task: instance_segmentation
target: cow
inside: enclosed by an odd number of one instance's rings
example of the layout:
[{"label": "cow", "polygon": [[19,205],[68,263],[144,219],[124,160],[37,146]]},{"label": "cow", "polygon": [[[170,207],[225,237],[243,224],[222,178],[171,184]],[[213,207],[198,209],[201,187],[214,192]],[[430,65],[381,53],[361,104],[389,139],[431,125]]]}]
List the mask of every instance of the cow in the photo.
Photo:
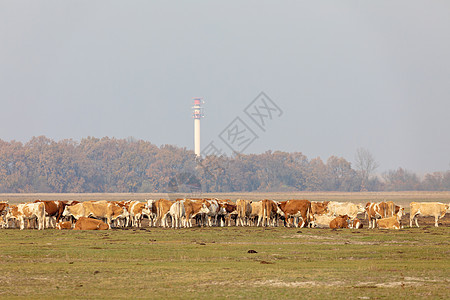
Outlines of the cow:
[{"label": "cow", "polygon": [[56,224],[55,228],[61,230],[68,229],[72,229],[73,225],[73,223],[69,221],[61,221]]},{"label": "cow", "polygon": [[278,206],[279,208],[278,213],[283,216],[284,216],[285,220],[285,226],[291,227],[291,218],[297,219],[301,217],[301,221],[297,222],[293,222],[295,227],[303,227],[307,226],[310,221],[311,202],[307,200],[289,200],[285,201],[278,202]]},{"label": "cow", "polygon": [[79,219],[81,217],[92,217],[101,219],[105,219],[108,225],[111,226],[111,222],[119,218],[126,218],[129,214],[126,208],[118,206],[116,203],[104,201],[88,201],[80,203],[70,206],[66,206],[62,216],[72,216],[76,219]]},{"label": "cow", "polygon": [[322,215],[318,214],[320,215],[315,214],[317,215],[313,215],[313,221],[311,222],[310,227],[325,228],[330,228],[330,222],[335,219],[335,216],[331,216],[324,214]]},{"label": "cow", "polygon": [[22,203],[17,206],[18,210],[18,214],[20,223],[20,228],[22,231],[25,227],[25,220],[29,221],[33,219],[37,219],[38,226],[38,230],[43,230],[45,226],[45,207],[44,203]]},{"label": "cow", "polygon": [[236,202],[237,217],[236,222],[236,226],[239,226],[239,224],[242,226],[248,226],[249,224],[249,220],[251,212],[252,214],[252,209],[251,205],[252,201],[248,200],[238,199]]},{"label": "cow", "polygon": [[158,200],[154,200],[150,199],[151,200],[146,200],[146,209],[148,214],[149,220],[149,226],[153,227],[156,226],[157,214],[157,209],[155,203]]},{"label": "cow", "polygon": [[40,202],[44,203],[45,207],[46,217],[46,228],[50,227],[55,228],[57,222],[58,223],[59,222],[65,207],[65,206],[64,202],[60,201],[53,201],[35,200],[34,203],[38,203]]},{"label": "cow", "polygon": [[338,216],[348,215],[351,219],[355,219],[356,218],[358,213],[364,213],[365,211],[364,207],[360,204],[356,204],[348,202],[340,202],[330,201],[327,206],[328,213],[331,215]]},{"label": "cow", "polygon": [[186,216],[185,214],[185,210],[184,201],[186,200],[176,200],[171,206],[169,210],[169,213],[172,218],[172,228],[181,228],[182,226],[182,220],[184,220]]},{"label": "cow", "polygon": [[361,222],[358,218],[354,218],[356,219],[351,220],[349,224],[349,228],[355,229],[359,229],[363,228],[363,224]]},{"label": "cow", "polygon": [[436,202],[410,202],[410,226],[411,228],[414,220],[417,227],[419,227],[417,217],[420,215],[426,217],[431,216],[435,218],[435,227],[438,227],[438,220],[443,217],[444,217],[446,213],[450,212],[449,204],[447,204]]},{"label": "cow", "polygon": [[142,226],[142,220],[144,216],[145,215],[149,215],[148,209],[147,208],[146,203],[137,201],[133,201],[129,207],[129,214],[132,222],[132,226],[134,227],[138,227],[138,228]]},{"label": "cow", "polygon": [[[12,221],[13,225],[12,227],[16,228],[17,226],[17,222],[19,222],[19,215],[18,206],[16,205],[10,205],[8,208],[8,210],[5,216],[6,227],[9,228],[10,221],[11,223]],[[20,228],[20,225],[19,226]]]},{"label": "cow", "polygon": [[74,230],[106,230],[110,229],[110,225],[100,220],[96,219],[88,218],[84,217],[80,217],[76,222],[74,228]]},{"label": "cow", "polygon": [[184,206],[185,215],[184,222],[184,227],[192,227],[192,219],[197,216],[199,215],[206,214],[210,213],[210,209],[204,201],[187,199],[183,202]]},{"label": "cow", "polygon": [[162,227],[168,227],[168,223],[167,218],[168,217],[170,208],[174,202],[169,200],[164,199],[160,199],[154,203],[156,207],[157,211],[157,219],[156,224]]},{"label": "cow", "polygon": [[365,217],[369,219],[369,229],[376,228],[376,223],[378,219],[389,217],[396,215],[401,219],[404,213],[404,209],[400,206],[396,205],[391,201],[383,202],[374,203],[368,202],[365,207]]},{"label": "cow", "polygon": [[329,201],[319,202],[314,201],[312,202],[311,203],[311,215],[324,215],[328,214],[328,207]]},{"label": "cow", "polygon": [[381,229],[398,229],[402,228],[398,215],[394,215],[394,216],[378,219],[377,224],[378,228]]},{"label": "cow", "polygon": [[228,199],[224,200],[220,200],[218,201],[220,208],[218,216],[219,222],[220,220],[220,225],[221,227],[226,226],[231,226],[231,222],[232,216],[236,216],[237,214],[236,208],[237,208],[236,204],[232,202]]},{"label": "cow", "polygon": [[265,199],[261,201],[262,211],[262,221],[261,226],[271,226],[273,227],[277,225],[278,217],[278,206],[276,202],[272,200]]},{"label": "cow", "polygon": [[334,219],[330,222],[330,227],[331,229],[344,228],[349,228],[348,223],[348,222],[350,219],[351,218],[347,215],[343,215],[345,216],[339,216]]},{"label": "cow", "polygon": [[207,223],[210,227],[214,225],[217,225],[217,219],[220,209],[219,203],[218,203],[217,199],[202,199],[202,202],[208,207],[209,211],[208,213],[201,215],[207,218]]},{"label": "cow", "polygon": [[260,226],[260,225],[262,222],[263,216],[263,212],[262,201],[253,202],[252,200],[251,207],[251,212],[249,217],[250,225],[255,226]]},{"label": "cow", "polygon": [[9,205],[7,201],[3,201],[1,202],[0,203],[0,215],[6,214],[8,210]]}]

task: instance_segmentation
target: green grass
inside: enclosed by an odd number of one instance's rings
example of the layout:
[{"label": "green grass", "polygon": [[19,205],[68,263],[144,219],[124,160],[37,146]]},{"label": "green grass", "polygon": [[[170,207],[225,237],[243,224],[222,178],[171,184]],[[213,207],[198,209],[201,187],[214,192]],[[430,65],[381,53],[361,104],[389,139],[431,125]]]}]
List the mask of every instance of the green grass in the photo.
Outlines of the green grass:
[{"label": "green grass", "polygon": [[[145,230],[116,230],[95,232],[44,230],[0,230],[0,298],[183,298],[305,298],[312,299],[344,297],[395,298],[411,298],[427,297],[444,299],[448,297],[450,273],[450,227],[429,227],[406,229],[398,231],[362,230],[339,230],[284,228],[233,228],[199,228],[176,230],[171,229],[149,228]],[[248,250],[258,251],[251,255]]]}]

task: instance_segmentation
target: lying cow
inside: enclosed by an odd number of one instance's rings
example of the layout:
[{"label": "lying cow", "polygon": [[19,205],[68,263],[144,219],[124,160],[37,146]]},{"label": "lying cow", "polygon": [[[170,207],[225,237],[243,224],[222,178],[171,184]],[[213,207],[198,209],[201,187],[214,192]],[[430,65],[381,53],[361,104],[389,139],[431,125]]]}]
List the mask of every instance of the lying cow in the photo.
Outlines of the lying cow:
[{"label": "lying cow", "polygon": [[101,220],[83,217],[80,217],[75,224],[74,229],[75,230],[106,230],[110,229],[110,226]]},{"label": "lying cow", "polygon": [[394,216],[385,218],[383,218],[378,220],[377,223],[379,229],[398,229],[402,228],[399,219],[397,215]]},{"label": "lying cow", "polygon": [[419,203],[415,202],[410,202],[410,226],[411,228],[414,219],[417,227],[419,227],[417,217],[420,215],[425,217],[429,216],[433,216],[435,219],[435,227],[438,227],[438,220],[443,217],[444,217],[447,212],[450,212],[449,204],[445,204],[437,202],[423,202]]},{"label": "lying cow", "polygon": [[364,228],[363,227],[363,225],[361,221],[357,218],[356,218],[352,220],[350,220],[349,224],[349,228],[356,229]]},{"label": "lying cow", "polygon": [[330,222],[330,227],[331,229],[344,228],[349,228],[348,223],[348,222],[350,219],[348,215],[343,215],[345,216],[339,216],[334,219]]},{"label": "lying cow", "polygon": [[69,221],[62,221],[58,223],[57,223],[55,228],[61,230],[68,229],[72,229],[73,223]]},{"label": "lying cow", "polygon": [[335,216],[323,215],[313,215],[313,220],[310,225],[310,227],[325,228],[330,228],[330,222],[336,218]]}]

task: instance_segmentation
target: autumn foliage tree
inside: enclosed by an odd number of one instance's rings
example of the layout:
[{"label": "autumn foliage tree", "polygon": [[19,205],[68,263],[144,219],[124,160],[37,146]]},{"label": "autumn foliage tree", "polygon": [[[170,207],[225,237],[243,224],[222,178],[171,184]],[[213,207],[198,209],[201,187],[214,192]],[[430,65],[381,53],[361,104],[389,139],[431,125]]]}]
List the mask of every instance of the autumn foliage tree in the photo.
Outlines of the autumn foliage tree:
[{"label": "autumn foliage tree", "polygon": [[[181,183],[190,188],[198,189],[201,184],[202,192],[300,191],[359,191],[361,187],[361,168],[354,169],[349,161],[342,157],[331,156],[325,162],[320,158],[309,159],[300,152],[267,151],[261,154],[237,154],[233,157],[225,156],[210,156],[197,160],[192,150],[169,145],[157,146],[149,142],[132,138],[123,139],[86,137],[80,141],[69,140],[54,141],[44,136],[38,136],[25,143],[14,141],[7,142],[0,140],[0,193],[48,192],[71,193],[94,192],[170,192],[174,190],[181,192],[176,185]],[[412,172],[401,168],[384,173],[383,178],[365,176],[365,185],[368,190],[450,190],[450,171],[427,174],[422,179]],[[373,171],[373,166],[366,173]]]}]

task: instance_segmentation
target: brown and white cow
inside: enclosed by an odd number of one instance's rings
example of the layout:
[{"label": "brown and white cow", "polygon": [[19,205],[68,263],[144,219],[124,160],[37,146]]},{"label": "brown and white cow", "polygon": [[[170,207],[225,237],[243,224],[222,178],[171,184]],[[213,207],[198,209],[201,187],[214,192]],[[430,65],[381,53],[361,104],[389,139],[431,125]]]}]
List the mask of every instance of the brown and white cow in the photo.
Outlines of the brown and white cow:
[{"label": "brown and white cow", "polygon": [[63,230],[65,230],[72,229],[73,225],[74,224],[70,221],[61,221],[56,224],[56,229]]},{"label": "brown and white cow", "polygon": [[183,225],[185,227],[192,227],[192,219],[198,216],[203,214],[206,215],[210,213],[210,209],[207,205],[207,203],[202,200],[195,200],[187,199],[183,202],[185,214]]},{"label": "brown and white cow", "polygon": [[155,204],[155,202],[158,200],[149,199],[151,200],[146,200],[146,207],[149,219],[149,225],[152,227],[156,226],[157,216],[157,208]]},{"label": "brown and white cow", "polygon": [[133,201],[129,207],[129,212],[130,218],[132,222],[132,226],[140,228],[142,226],[142,222],[144,215],[149,215],[146,203],[137,201]]},{"label": "brown and white cow", "polygon": [[235,219],[237,216],[237,205],[228,199],[224,199],[226,200],[220,200],[219,203],[220,208],[221,208],[218,215],[220,222],[220,226],[231,226],[231,220],[234,216]]},{"label": "brown and white cow", "polygon": [[17,206],[18,210],[18,215],[20,223],[20,228],[21,230],[25,229],[25,221],[30,221],[36,218],[38,226],[38,230],[43,230],[45,226],[45,207],[44,203],[22,203]]},{"label": "brown and white cow", "polygon": [[41,202],[45,204],[46,222],[45,227],[48,228],[50,227],[55,228],[56,225],[60,220],[64,211],[65,206],[64,202],[60,201],[35,200],[34,203],[38,203]]},{"label": "brown and white cow", "polygon": [[351,220],[349,224],[349,228],[355,229],[359,229],[363,228],[363,225],[361,221],[357,218],[356,218],[352,220]]},{"label": "brown and white cow", "polygon": [[75,224],[74,229],[75,230],[106,230],[110,229],[110,226],[101,220],[83,217],[80,217]]},{"label": "brown and white cow", "polygon": [[261,203],[263,212],[262,213],[262,221],[261,226],[277,226],[278,218],[278,205],[275,201],[266,199],[265,199],[261,201]]},{"label": "brown and white cow", "polygon": [[[280,215],[284,216],[285,220],[285,226],[291,227],[294,218],[294,225],[292,226],[299,227],[303,227],[307,226],[310,221],[311,202],[307,200],[288,200],[284,201],[278,202],[279,211],[278,211]],[[302,221],[295,221],[299,219]]]},{"label": "brown and white cow", "polygon": [[376,223],[378,219],[397,216],[400,220],[404,213],[404,209],[400,206],[396,205],[391,201],[386,201],[388,202],[367,203],[365,207],[365,214],[369,221],[369,229],[376,228]]},{"label": "brown and white cow", "polygon": [[334,219],[330,222],[330,227],[331,229],[344,228],[349,228],[348,223],[348,222],[350,219],[350,217],[346,215],[342,216],[339,216]]},{"label": "brown and white cow", "polygon": [[417,218],[419,215],[426,217],[431,216],[435,218],[435,227],[438,227],[438,220],[443,217],[444,217],[446,213],[450,212],[449,204],[447,204],[436,202],[410,202],[410,226],[411,228],[414,220],[417,227],[419,227]]},{"label": "brown and white cow", "polygon": [[250,200],[238,199],[236,202],[237,209],[236,207],[237,213],[236,226],[239,226],[239,224],[242,226],[248,226],[249,224],[249,219],[252,212],[252,208],[251,205],[252,201]]},{"label": "brown and white cow", "polygon": [[174,202],[169,200],[163,199],[159,199],[154,203],[156,207],[157,211],[157,219],[156,224],[162,227],[168,227],[168,222],[167,217],[169,216],[169,212],[170,208]]},{"label": "brown and white cow", "polygon": [[112,221],[121,218],[126,218],[129,214],[127,210],[123,207],[121,207],[115,203],[111,202],[103,201],[88,201],[80,203],[70,206],[66,206],[62,216],[72,216],[76,219],[83,217],[92,217],[101,219],[105,219],[108,225],[110,226]]}]

